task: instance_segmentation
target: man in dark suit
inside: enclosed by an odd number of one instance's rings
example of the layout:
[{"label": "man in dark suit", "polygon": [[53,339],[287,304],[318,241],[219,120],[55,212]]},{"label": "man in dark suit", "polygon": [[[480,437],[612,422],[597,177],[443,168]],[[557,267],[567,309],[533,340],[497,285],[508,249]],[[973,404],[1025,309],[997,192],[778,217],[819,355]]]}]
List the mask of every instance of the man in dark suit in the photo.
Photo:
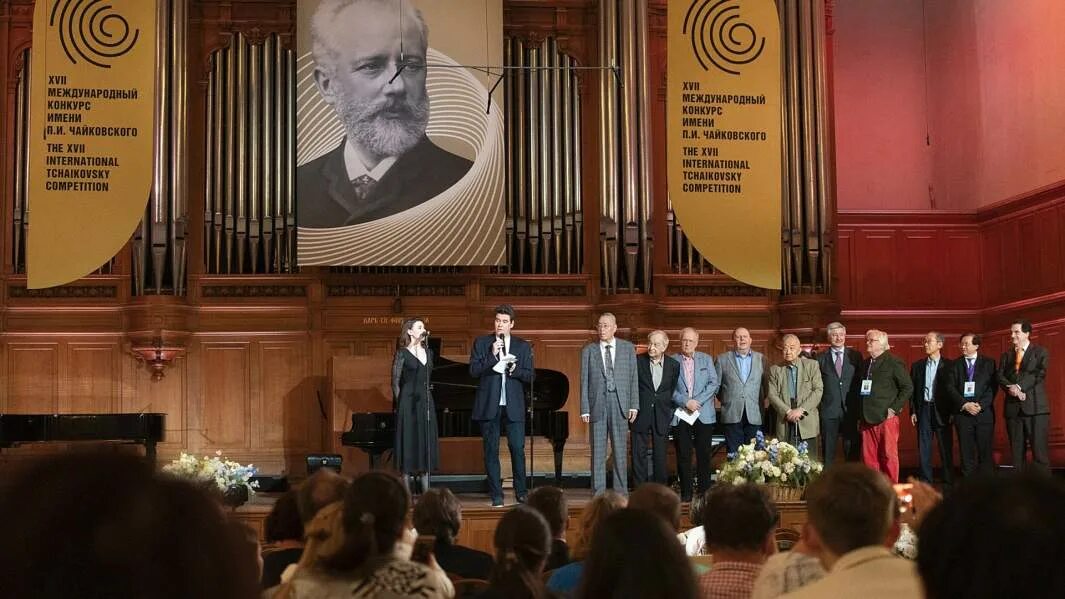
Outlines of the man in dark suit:
[{"label": "man in dark suit", "polygon": [[482,435],[485,467],[492,507],[503,507],[503,494],[500,477],[499,446],[501,431],[505,431],[510,452],[516,499],[520,504],[525,501],[526,491],[525,454],[524,450],[525,416],[524,386],[532,382],[534,374],[532,351],[529,343],[518,337],[511,336],[515,313],[511,306],[506,304],[495,307],[494,334],[479,337],[475,340],[470,359],[469,371],[471,376],[480,379],[473,406],[472,419],[480,425]]},{"label": "man in dark suit", "polygon": [[[666,484],[668,477],[666,462],[668,437],[674,409],[672,399],[679,375],[679,366],[677,362],[666,357],[665,352],[670,341],[664,331],[657,330],[648,334],[648,351],[637,357],[637,372],[639,395],[639,412],[631,427],[633,450],[633,474],[636,487],[648,481]],[[652,475],[648,474],[647,450],[652,450]]]},{"label": "man in dark suit", "polygon": [[1013,349],[1003,353],[1000,359],[998,371],[998,381],[1006,393],[1006,399],[1004,411],[1007,431],[1010,441],[1013,467],[1017,469],[1024,467],[1027,447],[1031,447],[1033,464],[1038,468],[1049,471],[1048,434],[1050,404],[1044,385],[1049,356],[1047,349],[1031,343],[1029,338],[1032,330],[1031,322],[1025,320],[1018,320],[1011,324],[1010,332]]},{"label": "man in dark suit", "polygon": [[947,382],[944,388],[951,408],[958,437],[962,475],[969,476],[978,471],[983,474],[991,474],[994,469],[992,446],[994,423],[993,401],[998,387],[995,361],[978,353],[982,336],[972,333],[965,333],[960,340],[961,357],[949,366]]},{"label": "man in dark suit", "polygon": [[945,339],[941,333],[933,331],[925,335],[923,345],[926,356],[912,364],[910,374],[913,385],[913,392],[910,402],[912,424],[917,428],[921,479],[930,483],[934,481],[932,462],[932,436],[936,437],[943,473],[943,484],[949,487],[953,482],[953,449],[952,408],[945,389],[949,374],[949,360],[944,359],[941,352]]},{"label": "man in dark suit", "polygon": [[376,2],[321,3],[312,18],[312,35],[315,83],[324,101],[332,106],[347,135],[338,148],[297,169],[297,222],[300,227],[324,228],[345,226],[380,219],[412,208],[440,194],[463,177],[473,162],[435,146],[425,134],[431,108],[426,86],[427,27],[420,13],[406,0],[396,4]]},{"label": "man in dark suit", "polygon": [[827,336],[831,348],[817,356],[823,382],[823,393],[820,405],[820,418],[824,463],[827,467],[834,462],[838,439],[842,439],[843,459],[858,460],[860,455],[860,436],[858,432],[859,409],[858,396],[860,376],[858,372],[862,359],[860,352],[846,347],[846,329],[840,322],[833,322],[827,326]]},{"label": "man in dark suit", "polygon": [[583,422],[590,424],[591,431],[590,440],[592,458],[591,471],[593,489],[596,497],[606,491],[606,464],[608,438],[613,451],[613,489],[624,496],[628,496],[627,465],[629,424],[635,421],[639,408],[635,347],[632,343],[614,336],[617,329],[616,317],[611,313],[605,312],[599,317],[597,325],[598,341],[585,346],[581,353],[581,417]]},{"label": "man in dark suit", "polygon": [[889,352],[889,339],[885,332],[873,329],[866,332],[866,341],[869,357],[862,365],[859,372],[863,378],[860,384],[859,393],[862,409],[862,420],[860,424],[863,462],[868,466],[885,474],[896,484],[899,480],[898,440],[900,427],[898,416],[913,393],[913,384],[902,361]]},{"label": "man in dark suit", "polygon": [[527,505],[541,514],[548,523],[552,538],[551,549],[543,568],[544,571],[554,570],[570,563],[569,547],[566,541],[566,530],[569,516],[567,499],[562,489],[552,486],[539,486],[528,494]]}]

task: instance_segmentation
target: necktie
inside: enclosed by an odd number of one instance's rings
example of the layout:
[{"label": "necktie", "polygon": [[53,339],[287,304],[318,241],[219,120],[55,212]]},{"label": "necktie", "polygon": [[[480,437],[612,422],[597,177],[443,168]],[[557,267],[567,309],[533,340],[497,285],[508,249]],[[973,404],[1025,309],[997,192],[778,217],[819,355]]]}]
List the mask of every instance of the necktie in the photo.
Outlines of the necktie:
[{"label": "necktie", "polygon": [[1017,348],[1016,352],[1015,361],[1015,373],[1019,373],[1024,352],[1024,348]]},{"label": "necktie", "polygon": [[372,191],[377,182],[376,180],[369,176],[364,174],[352,180],[351,182],[355,192],[355,196],[358,201],[364,201]]},{"label": "necktie", "polygon": [[605,348],[605,365],[606,367],[605,372],[607,383],[607,391],[615,391],[614,378],[614,368],[612,356],[612,346],[608,344]]},{"label": "necktie", "polygon": [[842,378],[842,353],[843,352],[839,351],[834,353],[834,363],[837,377]]},{"label": "necktie", "polygon": [[972,381],[974,377],[974,359],[967,358],[967,375],[968,381]]}]

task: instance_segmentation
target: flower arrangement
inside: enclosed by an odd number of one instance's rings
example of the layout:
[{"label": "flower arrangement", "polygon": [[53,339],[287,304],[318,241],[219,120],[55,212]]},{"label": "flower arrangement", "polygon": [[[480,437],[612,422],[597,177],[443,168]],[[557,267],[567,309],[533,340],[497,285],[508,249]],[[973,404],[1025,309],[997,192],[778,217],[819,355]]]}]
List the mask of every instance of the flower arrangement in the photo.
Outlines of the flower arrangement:
[{"label": "flower arrangement", "polygon": [[819,476],[823,469],[823,464],[810,457],[806,442],[801,442],[797,447],[774,438],[767,441],[760,430],[755,439],[745,445],[741,445],[735,453],[728,455],[728,461],[717,473],[717,481],[735,484],[742,484],[747,482],[802,489]]},{"label": "flower arrangement", "polygon": [[178,477],[192,480],[209,486],[213,486],[223,493],[235,489],[245,488],[248,495],[254,494],[255,490],[258,486],[258,482],[250,479],[259,471],[252,465],[243,466],[237,462],[226,459],[220,450],[215,452],[215,456],[205,456],[201,459],[189,454],[183,453],[169,464],[163,467],[163,471]]}]

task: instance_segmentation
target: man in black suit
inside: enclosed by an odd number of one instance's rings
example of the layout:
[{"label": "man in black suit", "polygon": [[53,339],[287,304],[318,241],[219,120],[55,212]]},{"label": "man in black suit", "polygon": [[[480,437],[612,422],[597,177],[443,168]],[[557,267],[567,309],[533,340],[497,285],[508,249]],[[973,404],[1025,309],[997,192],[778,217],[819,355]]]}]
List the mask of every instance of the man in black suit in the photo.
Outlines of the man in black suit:
[{"label": "man in black suit", "polygon": [[943,484],[949,487],[953,482],[953,445],[952,408],[945,389],[949,374],[948,361],[940,354],[946,338],[940,333],[933,330],[924,337],[923,345],[926,357],[913,363],[911,367],[910,376],[913,383],[913,393],[910,399],[911,422],[917,428],[921,479],[930,483],[934,481],[932,462],[932,436],[936,437],[943,473]]},{"label": "man in black suit", "polygon": [[427,489],[419,498],[413,509],[412,522],[419,535],[431,535],[435,537],[433,553],[437,563],[446,573],[462,578],[470,578],[486,580],[489,576],[493,565],[493,557],[487,553],[456,544],[462,521],[461,504],[451,491],[445,487]]},{"label": "man in black suit", "polygon": [[846,328],[840,322],[831,322],[825,331],[831,348],[817,356],[823,382],[823,392],[819,410],[821,435],[823,440],[823,455],[825,467],[835,462],[837,439],[842,439],[843,459],[860,460],[861,439],[858,430],[860,413],[858,403],[859,379],[856,375],[863,359],[859,351],[846,347]]},{"label": "man in black suit", "polygon": [[[648,352],[637,356],[637,367],[639,410],[636,419],[632,424],[633,466],[634,481],[636,486],[648,481],[666,484],[668,477],[666,461],[669,430],[674,409],[672,398],[679,375],[679,364],[665,355],[669,342],[668,336],[662,330],[655,330],[648,335]],[[652,452],[652,474],[649,476],[647,454],[649,448]]]},{"label": "man in black suit", "polygon": [[312,34],[315,83],[324,101],[332,106],[347,135],[335,150],[297,169],[297,220],[300,227],[326,228],[344,226],[376,220],[410,209],[440,194],[461,179],[472,166],[472,162],[434,145],[425,134],[431,106],[426,87],[427,28],[421,14],[406,0],[394,4],[362,0],[342,2],[321,2],[312,18]]},{"label": "man in black suit", "polygon": [[958,438],[962,475],[967,477],[976,472],[989,475],[994,469],[992,450],[994,423],[993,401],[997,391],[997,375],[995,361],[978,353],[981,342],[981,335],[966,332],[960,339],[961,357],[949,366],[949,375],[945,389],[952,411]]},{"label": "man in black suit", "polygon": [[525,414],[524,386],[533,382],[534,370],[531,346],[523,339],[511,336],[515,314],[512,306],[506,304],[495,307],[494,334],[479,337],[475,340],[470,359],[469,371],[471,376],[480,379],[473,406],[472,419],[480,425],[483,443],[485,467],[492,507],[503,507],[503,494],[500,475],[499,446],[501,431],[505,431],[510,451],[516,501],[524,503],[526,496],[525,454],[524,450]]},{"label": "man in black suit", "polygon": [[1049,471],[1048,433],[1050,405],[1044,382],[1050,353],[1043,347],[1029,342],[1032,326],[1028,320],[1018,320],[1011,324],[1010,332],[1013,349],[1004,352],[999,360],[998,381],[1007,395],[1004,410],[1007,433],[1010,440],[1013,467],[1017,469],[1024,467],[1027,447],[1031,447],[1033,464],[1038,468]]}]

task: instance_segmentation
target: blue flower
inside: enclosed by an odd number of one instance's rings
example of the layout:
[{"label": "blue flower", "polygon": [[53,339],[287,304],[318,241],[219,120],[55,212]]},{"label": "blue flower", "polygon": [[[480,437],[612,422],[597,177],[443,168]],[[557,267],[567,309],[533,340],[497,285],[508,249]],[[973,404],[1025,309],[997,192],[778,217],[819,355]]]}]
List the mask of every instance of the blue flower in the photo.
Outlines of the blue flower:
[{"label": "blue flower", "polygon": [[763,433],[761,430],[757,430],[755,440],[756,438],[755,447],[758,450],[763,450],[765,447],[765,438]]},{"label": "blue flower", "polygon": [[804,455],[808,453],[808,445],[807,441],[801,441],[798,445],[798,450],[800,454],[800,455]]}]

